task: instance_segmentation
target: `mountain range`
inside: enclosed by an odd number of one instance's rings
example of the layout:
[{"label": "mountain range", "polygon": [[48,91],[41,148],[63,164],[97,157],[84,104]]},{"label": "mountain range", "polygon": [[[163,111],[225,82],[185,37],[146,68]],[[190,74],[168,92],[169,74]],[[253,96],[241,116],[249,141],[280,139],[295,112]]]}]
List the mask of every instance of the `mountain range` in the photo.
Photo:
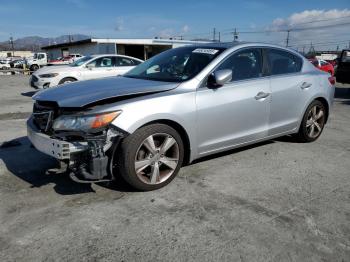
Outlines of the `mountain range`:
[{"label": "mountain range", "polygon": [[[20,38],[13,40],[15,50],[25,50],[36,51],[40,50],[42,46],[45,46],[55,44],[63,43],[73,41],[77,41],[89,38],[92,36],[89,36],[81,34],[74,34],[72,35],[64,35],[57,37],[49,37],[31,36]],[[12,49],[11,45],[9,41],[3,41],[5,42],[0,42],[0,51],[3,50],[10,50]]]}]

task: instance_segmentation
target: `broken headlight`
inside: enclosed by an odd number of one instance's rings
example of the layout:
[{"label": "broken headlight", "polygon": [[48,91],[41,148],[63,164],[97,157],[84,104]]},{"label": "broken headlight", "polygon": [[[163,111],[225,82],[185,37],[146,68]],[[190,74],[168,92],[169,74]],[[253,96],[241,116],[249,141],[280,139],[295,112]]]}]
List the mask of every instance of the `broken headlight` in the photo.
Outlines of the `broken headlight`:
[{"label": "broken headlight", "polygon": [[63,115],[59,117],[54,121],[53,125],[53,129],[59,131],[73,131],[71,130],[84,131],[93,130],[105,127],[113,121],[117,117],[121,114],[121,111],[116,111],[114,112],[104,113],[93,115]]}]

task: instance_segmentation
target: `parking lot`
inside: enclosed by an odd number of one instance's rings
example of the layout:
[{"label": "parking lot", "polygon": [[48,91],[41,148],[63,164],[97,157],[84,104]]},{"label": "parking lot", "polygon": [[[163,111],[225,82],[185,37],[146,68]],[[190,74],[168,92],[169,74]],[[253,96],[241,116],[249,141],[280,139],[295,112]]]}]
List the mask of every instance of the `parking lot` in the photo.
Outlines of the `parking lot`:
[{"label": "parking lot", "polygon": [[5,142],[0,149],[0,261],[206,261],[350,261],[350,86],[336,84],[336,97],[333,112],[323,134],[316,142],[308,144],[295,143],[291,138],[287,137],[209,157],[183,168],[173,182],[160,190],[149,192],[135,192],[122,181],[112,184],[77,184],[64,175],[45,175],[45,170],[54,165],[54,161],[31,147],[26,135],[25,122],[31,111],[33,90],[28,86],[28,76],[15,75],[11,76],[0,76],[0,143]]}]

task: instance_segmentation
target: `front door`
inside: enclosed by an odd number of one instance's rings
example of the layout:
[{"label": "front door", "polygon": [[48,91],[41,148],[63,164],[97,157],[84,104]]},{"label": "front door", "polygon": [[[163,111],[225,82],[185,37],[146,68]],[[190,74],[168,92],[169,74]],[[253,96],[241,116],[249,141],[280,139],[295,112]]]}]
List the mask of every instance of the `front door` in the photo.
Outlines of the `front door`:
[{"label": "front door", "polygon": [[103,56],[105,57],[100,57],[88,63],[82,72],[82,76],[84,80],[94,79],[99,78],[115,76],[117,75],[116,71],[115,62],[115,57],[111,56]]},{"label": "front door", "polygon": [[224,61],[216,70],[228,69],[232,70],[233,74],[232,81],[216,89],[210,89],[206,86],[198,89],[196,94],[197,114],[197,134],[198,150],[200,155],[205,155],[213,152],[222,150],[266,137],[268,133],[268,126],[270,103],[270,83],[268,78],[263,77],[263,61],[261,49],[256,48],[254,49],[246,49],[236,52]]}]

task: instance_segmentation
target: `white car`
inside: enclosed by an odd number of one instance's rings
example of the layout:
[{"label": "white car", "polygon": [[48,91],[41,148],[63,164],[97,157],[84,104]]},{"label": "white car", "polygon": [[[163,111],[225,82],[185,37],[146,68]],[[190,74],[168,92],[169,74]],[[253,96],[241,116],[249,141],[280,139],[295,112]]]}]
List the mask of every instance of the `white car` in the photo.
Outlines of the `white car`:
[{"label": "white car", "polygon": [[84,57],[67,66],[53,66],[41,68],[33,73],[30,79],[30,85],[35,88],[47,88],[71,82],[77,81],[94,79],[122,75],[130,70],[139,64],[143,62],[142,60],[132,57],[113,54],[108,54],[106,55],[93,55]]},{"label": "white car", "polygon": [[11,68],[9,63],[2,61],[0,61],[0,69],[5,70],[7,70]]}]

